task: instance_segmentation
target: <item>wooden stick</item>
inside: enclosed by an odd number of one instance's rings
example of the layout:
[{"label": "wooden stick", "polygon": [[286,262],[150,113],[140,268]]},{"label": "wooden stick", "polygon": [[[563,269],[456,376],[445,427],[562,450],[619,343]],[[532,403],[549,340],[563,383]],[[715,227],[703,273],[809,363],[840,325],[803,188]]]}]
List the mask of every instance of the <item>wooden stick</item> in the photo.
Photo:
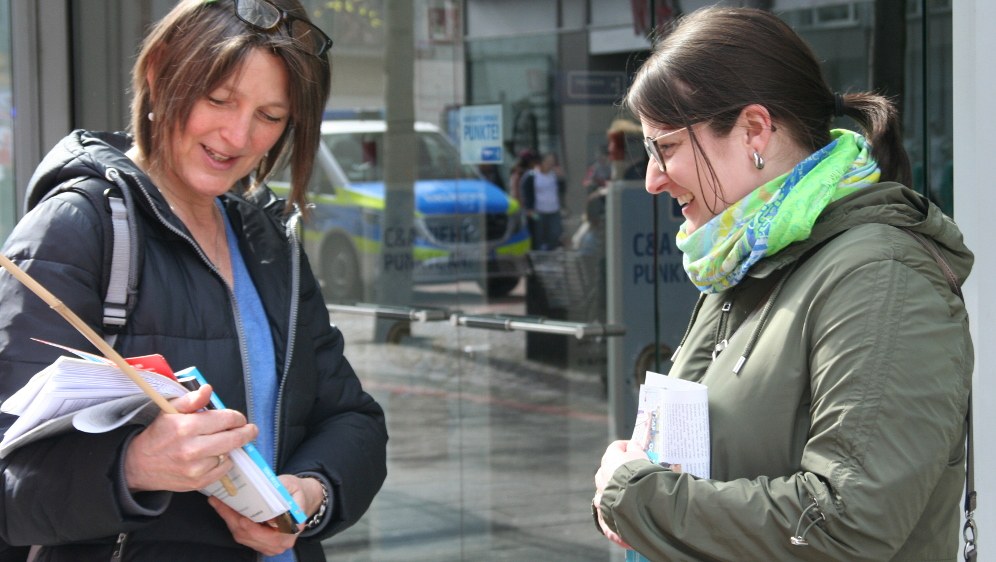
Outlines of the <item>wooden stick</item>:
[{"label": "wooden stick", "polygon": [[[179,413],[175,407],[145,381],[129,363],[88,325],[49,291],[5,256],[0,253],[0,264],[10,273],[61,315],[89,341],[98,348],[103,355],[110,360],[126,375],[136,384],[166,413],[174,414]],[[237,488],[226,474],[221,480],[227,492],[232,495],[237,495]]]}]

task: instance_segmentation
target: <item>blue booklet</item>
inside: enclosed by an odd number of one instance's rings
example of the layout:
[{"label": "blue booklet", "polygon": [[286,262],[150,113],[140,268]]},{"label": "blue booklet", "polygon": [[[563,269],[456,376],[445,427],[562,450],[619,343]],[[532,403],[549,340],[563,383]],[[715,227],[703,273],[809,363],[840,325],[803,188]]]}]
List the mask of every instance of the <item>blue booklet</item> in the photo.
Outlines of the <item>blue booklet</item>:
[{"label": "blue booklet", "polygon": [[[244,515],[258,522],[272,520],[287,512],[296,523],[305,523],[307,517],[258,450],[251,442],[239,449],[233,450],[231,456],[235,466],[229,474],[239,492],[236,496],[229,496],[222,486],[216,485],[210,489],[201,491],[214,495]],[[192,390],[209,383],[195,366],[176,372],[177,379],[186,387]],[[215,392],[211,394],[211,404],[216,409],[225,409],[224,405]],[[274,496],[263,482],[268,482],[278,497]],[[247,485],[249,494],[244,498],[239,498]],[[259,492],[259,498],[256,498],[254,492]]]}]

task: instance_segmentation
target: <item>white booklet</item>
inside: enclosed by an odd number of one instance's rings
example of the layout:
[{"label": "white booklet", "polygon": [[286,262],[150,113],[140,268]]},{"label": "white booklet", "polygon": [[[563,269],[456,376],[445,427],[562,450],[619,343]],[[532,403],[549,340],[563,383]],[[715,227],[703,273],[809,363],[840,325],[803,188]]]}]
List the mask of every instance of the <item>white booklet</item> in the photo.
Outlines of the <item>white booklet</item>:
[{"label": "white booklet", "polygon": [[644,449],[653,462],[670,466],[673,471],[688,473],[701,478],[710,478],[710,436],[707,387],[702,384],[647,371],[645,383],[640,387],[638,410],[632,439]]},{"label": "white booklet", "polygon": [[[92,433],[106,432],[129,423],[148,424],[159,414],[159,407],[129,378],[115,366],[104,359],[81,353],[86,359],[62,357],[38,373],[24,386],[0,405],[0,411],[18,416],[0,442],[0,459],[17,448],[33,441],[73,430]],[[302,524],[307,518],[252,443],[231,452],[234,468],[227,474],[234,485],[235,494],[230,494],[219,481],[200,491],[207,495],[214,495],[240,513],[256,522],[274,521],[285,532],[296,532],[292,520]],[[167,399],[180,396],[206,382],[196,368],[192,367],[176,373],[176,380],[154,372],[138,370],[139,375]],[[211,401],[214,408],[225,408],[214,394]]]}]

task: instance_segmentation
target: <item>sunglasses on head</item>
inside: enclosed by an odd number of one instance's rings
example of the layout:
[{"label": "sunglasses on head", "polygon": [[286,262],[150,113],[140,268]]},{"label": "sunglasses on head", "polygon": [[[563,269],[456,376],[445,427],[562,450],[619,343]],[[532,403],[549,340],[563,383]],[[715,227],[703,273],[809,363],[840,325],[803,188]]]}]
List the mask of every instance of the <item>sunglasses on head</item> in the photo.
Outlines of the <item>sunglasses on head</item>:
[{"label": "sunglasses on head", "polygon": [[[297,42],[302,50],[317,57],[324,55],[333,46],[333,40],[326,35],[322,30],[307,20],[292,14],[282,9],[269,0],[234,0],[235,15],[252,29],[259,31],[272,31],[276,29],[283,23],[286,34]],[[206,0],[205,3],[212,3],[218,0]]]}]

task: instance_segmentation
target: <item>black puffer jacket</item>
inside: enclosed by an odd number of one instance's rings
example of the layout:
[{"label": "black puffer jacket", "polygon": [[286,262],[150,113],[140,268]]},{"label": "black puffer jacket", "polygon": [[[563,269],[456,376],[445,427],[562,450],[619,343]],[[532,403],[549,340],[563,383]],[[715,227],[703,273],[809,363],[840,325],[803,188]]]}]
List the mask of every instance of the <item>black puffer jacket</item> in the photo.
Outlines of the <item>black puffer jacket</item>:
[{"label": "black puffer jacket", "polygon": [[[297,540],[298,560],[324,560],[318,541],[355,523],[368,507],[386,476],[386,430],[382,408],[365,392],[343,353],[343,335],[331,324],[320,290],[295,237],[288,235],[282,216],[283,204],[266,190],[250,196],[225,195],[224,208],[240,240],[240,249],[263,303],[271,327],[280,383],[277,404],[277,474],[319,473],[333,485],[332,519],[315,534]],[[73,433],[27,445],[1,461],[3,484],[0,537],[9,544],[67,545],[43,550],[42,560],[110,559],[112,547],[120,533],[128,533],[125,560],[254,560],[254,552],[235,544],[224,523],[199,492],[128,494],[123,485],[121,451],[138,429],[134,426],[99,435]],[[237,322],[230,291],[151,182],[123,153],[130,144],[129,137],[74,131],[44,159],[29,187],[29,202],[71,177],[90,176],[82,185],[108,186],[107,169],[116,168],[130,187],[136,204],[135,221],[143,249],[137,304],[115,346],[125,357],[161,352],[175,369],[196,365],[213,384],[225,405],[247,413],[248,398]],[[2,250],[92,326],[100,326],[106,258],[102,225],[108,222],[85,196],[70,191],[43,201],[20,221]],[[0,276],[0,399],[5,399],[60,353],[57,349],[30,341],[31,336],[87,350],[91,346],[66,322],[4,271]],[[6,430],[13,418],[0,417],[0,430]]]}]

